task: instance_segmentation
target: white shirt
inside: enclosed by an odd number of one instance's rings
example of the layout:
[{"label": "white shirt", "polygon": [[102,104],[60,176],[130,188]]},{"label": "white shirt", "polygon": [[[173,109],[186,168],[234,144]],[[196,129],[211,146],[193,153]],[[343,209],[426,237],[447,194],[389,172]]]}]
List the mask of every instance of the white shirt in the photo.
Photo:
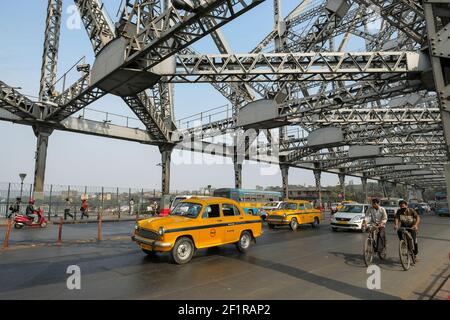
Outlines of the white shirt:
[{"label": "white shirt", "polygon": [[378,211],[372,207],[369,207],[365,215],[367,224],[368,223],[375,223],[379,224],[381,223],[386,224],[386,223],[388,219],[386,211],[383,207],[379,207]]}]

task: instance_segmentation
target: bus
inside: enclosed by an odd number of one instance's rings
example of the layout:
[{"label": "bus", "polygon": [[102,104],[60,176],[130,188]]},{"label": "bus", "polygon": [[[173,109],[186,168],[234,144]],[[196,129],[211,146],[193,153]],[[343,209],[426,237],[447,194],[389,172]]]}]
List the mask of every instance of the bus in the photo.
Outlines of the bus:
[{"label": "bus", "polygon": [[240,203],[241,206],[246,214],[256,215],[259,213],[259,209],[267,203],[275,201],[282,201],[282,193],[274,191],[265,191],[245,189],[224,188],[214,190],[214,196],[218,197],[222,197],[234,200]]},{"label": "bus", "polygon": [[450,212],[447,198],[447,194],[444,190],[444,192],[440,191],[442,192],[436,192],[435,195],[435,213],[440,216],[449,216]]}]

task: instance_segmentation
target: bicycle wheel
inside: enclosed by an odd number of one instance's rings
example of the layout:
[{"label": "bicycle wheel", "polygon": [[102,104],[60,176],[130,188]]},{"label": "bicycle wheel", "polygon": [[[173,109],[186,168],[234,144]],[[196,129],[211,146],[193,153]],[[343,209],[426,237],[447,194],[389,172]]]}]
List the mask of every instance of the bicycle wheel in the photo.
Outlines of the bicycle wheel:
[{"label": "bicycle wheel", "polygon": [[373,259],[374,250],[372,240],[373,239],[367,238],[364,245],[364,255],[363,253],[365,265],[368,267],[371,263]]},{"label": "bicycle wheel", "polygon": [[400,240],[399,245],[399,253],[400,261],[402,266],[405,271],[409,270],[411,262],[408,246],[405,240]]}]

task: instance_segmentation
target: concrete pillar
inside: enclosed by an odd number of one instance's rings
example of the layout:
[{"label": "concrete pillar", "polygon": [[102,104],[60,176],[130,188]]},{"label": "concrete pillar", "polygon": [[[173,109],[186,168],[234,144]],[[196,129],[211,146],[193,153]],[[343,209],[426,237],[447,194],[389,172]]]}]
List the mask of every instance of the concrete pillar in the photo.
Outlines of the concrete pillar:
[{"label": "concrete pillar", "polygon": [[367,179],[368,181],[367,177],[361,177],[362,186],[364,197],[364,203],[368,202],[368,194]]},{"label": "concrete pillar", "polygon": [[444,163],[444,173],[446,184],[447,196],[447,200],[450,195],[450,163],[446,163],[445,165]]},{"label": "concrete pillar", "polygon": [[346,189],[345,182],[345,177],[346,177],[345,173],[339,173],[338,176],[341,189],[341,191],[343,198],[341,199],[346,200],[345,187]]},{"label": "concrete pillar", "polygon": [[321,185],[321,171],[319,170],[313,170],[315,180],[316,190],[318,194],[319,205],[321,208],[323,204],[322,200]]},{"label": "concrete pillar", "polygon": [[289,166],[284,164],[281,164],[280,166],[282,178],[282,185],[283,199],[289,199],[289,183],[288,178],[289,170]]},{"label": "concrete pillar", "polygon": [[160,147],[159,147],[161,154],[162,179],[162,195],[168,195],[170,192],[170,174],[171,156],[173,149],[173,145],[165,145]]},{"label": "concrete pillar", "polygon": [[242,163],[241,163],[235,159],[234,164],[234,172],[235,188],[237,189],[241,189],[242,187]]},{"label": "concrete pillar", "polygon": [[169,214],[170,209],[170,175],[171,157],[174,146],[169,144],[159,147],[161,154],[161,164],[162,171],[161,188],[162,192],[160,204],[160,214],[165,215]]},{"label": "concrete pillar", "polygon": [[33,127],[34,134],[37,138],[37,144],[35,156],[34,188],[33,191],[34,197],[39,199],[43,197],[45,176],[46,164],[47,152],[49,137],[54,130],[49,128],[43,127]]},{"label": "concrete pillar", "polygon": [[388,196],[386,182],[387,181],[382,180],[380,181],[378,181],[378,182],[382,189],[383,195],[386,199]]}]

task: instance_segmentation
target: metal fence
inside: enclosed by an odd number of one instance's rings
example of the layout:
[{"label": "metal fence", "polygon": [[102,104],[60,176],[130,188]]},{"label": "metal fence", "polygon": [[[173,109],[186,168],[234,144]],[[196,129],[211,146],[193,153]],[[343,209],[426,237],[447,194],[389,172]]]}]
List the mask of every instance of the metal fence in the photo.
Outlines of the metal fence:
[{"label": "metal fence", "polygon": [[[64,217],[64,211],[68,206],[66,199],[70,199],[70,213],[80,219],[81,214],[80,210],[82,199],[86,199],[89,207],[89,215],[97,217],[100,213],[104,217],[116,217],[118,218],[130,216],[153,214],[158,211],[161,197],[161,191],[156,189],[142,188],[106,187],[59,185],[45,185],[43,196],[36,198],[35,208],[41,208],[49,220],[61,217]],[[9,183],[0,183],[0,217],[6,217],[9,211],[10,206],[15,203],[16,198],[20,197],[22,201],[20,208],[20,213],[25,213],[29,198],[33,196],[33,184]],[[200,192],[182,191],[176,191],[170,194],[174,196],[178,194],[200,194]]]}]

